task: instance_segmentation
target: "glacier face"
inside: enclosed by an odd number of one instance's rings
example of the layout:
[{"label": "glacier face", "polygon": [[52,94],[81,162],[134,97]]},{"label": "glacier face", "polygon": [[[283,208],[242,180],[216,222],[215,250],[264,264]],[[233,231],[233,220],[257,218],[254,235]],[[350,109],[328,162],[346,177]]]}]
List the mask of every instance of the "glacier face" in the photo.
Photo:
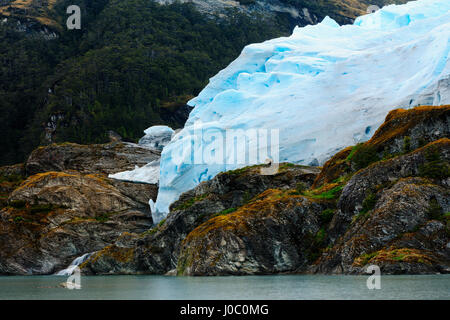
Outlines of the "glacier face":
[{"label": "glacier face", "polygon": [[[199,122],[204,130],[210,128],[216,130],[262,128],[279,130],[279,162],[286,161],[302,164],[321,163],[342,148],[369,139],[383,121],[388,111],[398,107],[408,108],[421,104],[441,104],[450,103],[449,87],[450,71],[449,55],[450,47],[450,0],[417,0],[400,6],[390,5],[372,14],[358,17],[353,25],[340,26],[327,16],[320,24],[295,29],[290,37],[285,37],[247,46],[236,60],[215,76],[198,96],[189,102],[194,108],[183,130],[174,136],[162,153],[160,171],[160,186],[154,217],[157,222],[168,212],[168,206],[184,192],[222,171],[244,166],[243,164],[192,164],[192,154],[198,148],[212,148],[213,141],[196,136],[195,124]],[[191,149],[185,149],[190,143]]]},{"label": "glacier face", "polygon": [[[141,167],[136,166],[134,170],[125,171],[109,175],[110,178],[126,181],[130,181],[144,183],[157,184],[159,180],[160,164],[159,159],[151,162]],[[139,140],[138,145],[142,147],[161,151],[170,141],[175,132],[173,129],[167,126],[158,125],[147,128],[144,132],[146,134]]]}]

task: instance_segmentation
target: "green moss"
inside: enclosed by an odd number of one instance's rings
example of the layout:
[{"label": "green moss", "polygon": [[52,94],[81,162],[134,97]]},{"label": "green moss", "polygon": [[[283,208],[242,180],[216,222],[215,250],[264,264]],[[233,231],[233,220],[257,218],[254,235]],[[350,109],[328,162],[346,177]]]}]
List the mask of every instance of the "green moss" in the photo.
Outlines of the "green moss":
[{"label": "green moss", "polygon": [[359,264],[362,266],[366,265],[370,260],[376,256],[378,252],[371,252],[373,253],[364,254],[357,258],[358,261],[359,259]]},{"label": "green moss", "polygon": [[173,209],[175,210],[185,210],[189,208],[197,202],[198,202],[204,199],[209,195],[206,194],[204,194],[199,196],[191,198],[185,201],[185,202],[178,206]]},{"label": "green moss", "polygon": [[296,185],[296,186],[295,190],[300,194],[301,194],[305,191],[307,190],[307,186],[303,183],[302,182],[298,182]]},{"label": "green moss", "polygon": [[238,209],[236,208],[229,208],[227,209],[226,209],[213,215],[212,217],[220,216],[229,214],[234,212]]},{"label": "green moss", "polygon": [[326,232],[324,228],[322,227],[317,233],[315,237],[315,242],[319,245],[323,244],[324,240],[325,241],[327,233]]},{"label": "green moss", "polygon": [[361,213],[365,214],[374,208],[376,203],[376,195],[373,193],[369,193],[363,201],[362,204],[362,208]]},{"label": "green moss", "polygon": [[362,145],[363,144],[358,144],[354,146],[353,146],[349,155],[347,156],[346,161],[349,162],[351,161],[356,152]]},{"label": "green moss", "polygon": [[411,150],[411,138],[409,136],[405,136],[403,139],[403,153],[405,153],[405,154],[410,152]]},{"label": "green moss", "polygon": [[307,196],[315,199],[319,199],[330,200],[335,199],[338,197],[344,186],[340,185],[342,186],[337,186],[329,190],[319,194],[308,191],[304,192],[303,194]]},{"label": "green moss", "polygon": [[245,204],[249,203],[252,198],[253,198],[251,192],[248,190],[246,190],[243,196],[243,200],[242,198],[243,204]]},{"label": "green moss", "polygon": [[305,238],[310,242],[310,247],[305,250],[305,254],[308,261],[311,263],[317,260],[320,256],[324,249],[326,249],[327,245],[327,233],[324,227],[323,227],[314,235],[309,235]]},{"label": "green moss", "polygon": [[360,212],[355,216],[353,218],[352,223],[356,222],[357,221],[361,218],[368,215],[366,214],[370,213],[368,212],[374,209],[376,202],[376,196],[374,193],[370,192],[363,201],[362,204],[362,208]]},{"label": "green moss", "polygon": [[96,216],[94,219],[99,222],[105,222],[109,220],[109,214],[104,213],[104,214]]},{"label": "green moss", "polygon": [[442,214],[443,214],[441,206],[439,204],[436,199],[435,200],[434,198],[430,200],[429,205],[428,214],[431,219],[434,219],[439,220],[442,218]]},{"label": "green moss", "polygon": [[306,166],[290,163],[283,163],[279,165],[279,170],[277,171],[282,172],[290,168],[303,168]]},{"label": "green moss", "polygon": [[158,223],[158,225],[146,231],[141,234],[142,237],[148,235],[152,235],[158,232],[162,226],[163,226],[166,221],[166,218],[162,220]]},{"label": "green moss", "polygon": [[425,152],[425,163],[419,167],[419,176],[426,177],[438,179],[445,179],[450,177],[450,168],[448,162],[442,160],[438,149],[434,146],[430,146]]},{"label": "green moss", "polygon": [[324,210],[323,210],[320,216],[321,225],[328,225],[331,221],[335,213],[335,210],[331,209],[326,209]]}]

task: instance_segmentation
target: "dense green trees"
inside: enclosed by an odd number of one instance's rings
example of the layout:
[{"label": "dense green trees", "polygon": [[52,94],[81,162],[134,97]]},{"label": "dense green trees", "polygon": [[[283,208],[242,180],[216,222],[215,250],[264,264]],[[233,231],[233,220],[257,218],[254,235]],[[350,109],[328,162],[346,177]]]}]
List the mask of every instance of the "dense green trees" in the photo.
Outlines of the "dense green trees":
[{"label": "dense green trees", "polygon": [[[190,4],[175,4],[163,6],[148,0],[60,0],[47,15],[59,23],[58,39],[45,40],[38,27],[33,31],[19,32],[16,19],[9,19],[7,23],[0,22],[0,165],[22,161],[29,152],[44,141],[45,129],[53,115],[54,122],[50,126],[57,126],[51,138],[56,142],[98,143],[107,141],[107,130],[114,130],[130,141],[142,137],[142,130],[153,124],[166,124],[177,127],[182,125],[180,118],[167,116],[173,113],[191,97],[197,95],[211,77],[237,57],[246,44],[290,34],[293,21],[288,14],[282,14],[269,18],[256,15],[250,17],[231,10],[227,12],[227,18],[213,18],[201,14]],[[342,0],[280,0],[298,8],[309,7],[311,13],[322,19],[327,13],[339,20],[336,4]],[[82,11],[82,30],[65,30],[66,7],[78,4]],[[253,1],[240,1],[249,5]]]},{"label": "dense green trees", "polygon": [[0,127],[2,138],[0,145],[0,164],[22,161],[25,155],[43,141],[44,129],[52,115],[63,115],[57,121],[57,129],[53,137],[55,142],[70,141],[84,143],[106,142],[108,130],[115,130],[126,139],[134,140],[142,136],[142,130],[153,124],[165,123],[174,126],[183,125],[175,120],[161,118],[162,108],[175,108],[184,104],[188,98],[197,95],[211,77],[235,58],[246,44],[261,41],[289,33],[286,24],[269,22],[260,17],[249,17],[230,11],[229,19],[215,20],[201,14],[190,4],[177,4],[162,6],[147,0],[112,0],[108,1],[72,0],[66,3],[61,1],[55,9],[54,16],[63,26],[66,16],[65,9],[69,3],[79,5],[82,10],[82,30],[63,30],[58,39],[50,41],[16,32],[14,22],[0,25]]}]

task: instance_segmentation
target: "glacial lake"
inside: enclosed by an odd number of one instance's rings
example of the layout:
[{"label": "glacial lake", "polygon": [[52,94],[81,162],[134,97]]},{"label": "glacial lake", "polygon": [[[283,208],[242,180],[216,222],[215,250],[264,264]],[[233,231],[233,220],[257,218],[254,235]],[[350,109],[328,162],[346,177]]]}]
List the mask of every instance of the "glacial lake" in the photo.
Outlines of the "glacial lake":
[{"label": "glacial lake", "polygon": [[81,290],[64,288],[58,285],[68,278],[64,276],[0,276],[0,299],[131,299],[135,300],[144,299],[168,299],[172,300],[185,299],[191,300],[204,299],[212,300],[219,299],[247,299],[251,300],[280,299],[389,299],[450,299],[450,275],[413,275],[381,276],[381,290],[369,290],[366,285],[368,276],[295,275],[224,277],[184,277],[152,276],[148,275],[138,276],[128,275],[124,276],[81,276]]}]

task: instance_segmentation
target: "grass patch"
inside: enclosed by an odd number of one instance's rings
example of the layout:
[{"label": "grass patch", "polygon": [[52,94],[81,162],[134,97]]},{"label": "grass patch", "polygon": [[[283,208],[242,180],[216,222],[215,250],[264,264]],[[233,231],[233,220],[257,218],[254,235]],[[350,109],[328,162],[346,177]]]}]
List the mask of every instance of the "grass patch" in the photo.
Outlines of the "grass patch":
[{"label": "grass patch", "polygon": [[319,199],[330,200],[338,198],[344,186],[343,185],[339,185],[334,187],[329,190],[319,193],[321,189],[317,190],[308,191],[301,193],[304,195],[315,199]]},{"label": "grass patch", "polygon": [[357,258],[355,261],[357,260],[359,265],[363,266],[367,264],[370,260],[376,256],[377,256],[378,252],[374,252],[372,253],[364,254]]},{"label": "grass patch", "polygon": [[227,215],[236,211],[237,211],[237,208],[230,208],[226,209],[213,215],[211,218],[218,216],[220,216]]}]

